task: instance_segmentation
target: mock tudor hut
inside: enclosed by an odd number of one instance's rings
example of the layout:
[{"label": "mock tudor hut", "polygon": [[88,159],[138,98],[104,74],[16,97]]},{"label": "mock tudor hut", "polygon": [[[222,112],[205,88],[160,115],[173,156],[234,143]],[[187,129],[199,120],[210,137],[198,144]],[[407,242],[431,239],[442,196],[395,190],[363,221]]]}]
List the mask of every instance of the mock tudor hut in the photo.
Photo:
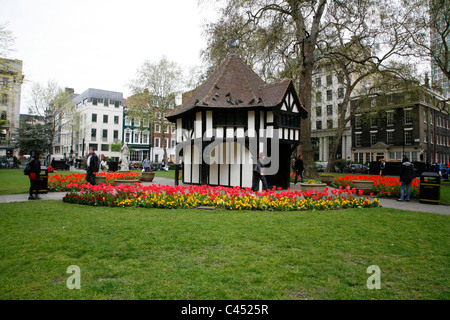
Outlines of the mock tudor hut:
[{"label": "mock tudor hut", "polygon": [[177,150],[177,157],[183,173],[183,183],[231,187],[238,186],[243,188],[252,186],[252,169],[258,155],[263,151],[266,156],[264,168],[269,187],[276,186],[285,189],[289,187],[290,179],[290,158],[293,150],[299,145],[301,130],[301,120],[307,118],[307,112],[301,104],[291,79],[271,84],[267,84],[236,55],[230,55],[222,65],[179,107],[165,118],[176,124]]}]

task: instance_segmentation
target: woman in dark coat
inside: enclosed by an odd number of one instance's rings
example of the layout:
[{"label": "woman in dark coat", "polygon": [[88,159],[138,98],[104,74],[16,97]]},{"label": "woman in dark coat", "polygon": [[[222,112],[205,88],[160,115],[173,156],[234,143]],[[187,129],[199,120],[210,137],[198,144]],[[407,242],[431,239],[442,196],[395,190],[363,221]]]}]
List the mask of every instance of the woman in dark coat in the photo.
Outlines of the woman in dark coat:
[{"label": "woman in dark coat", "polygon": [[[28,200],[38,200],[41,198],[37,195],[39,194],[40,182],[40,177],[41,165],[40,160],[42,157],[42,152],[38,151],[35,154],[34,158],[32,159],[30,164],[31,168],[30,175],[29,173],[30,185],[29,196]],[[34,194],[35,196],[32,195]]]}]

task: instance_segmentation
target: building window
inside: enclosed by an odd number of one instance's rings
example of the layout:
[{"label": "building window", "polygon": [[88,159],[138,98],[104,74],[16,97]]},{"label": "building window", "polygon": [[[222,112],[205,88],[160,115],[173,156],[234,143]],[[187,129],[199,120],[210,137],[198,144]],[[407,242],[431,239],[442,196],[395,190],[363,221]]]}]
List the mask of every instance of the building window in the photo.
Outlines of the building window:
[{"label": "building window", "polygon": [[424,123],[427,123],[427,114],[425,109],[423,112],[423,119]]},{"label": "building window", "polygon": [[109,99],[105,98],[104,100],[104,104],[105,108],[107,106],[109,106]]},{"label": "building window", "polygon": [[106,142],[108,139],[108,130],[106,130],[104,129],[102,133],[103,142]]},{"label": "building window", "polygon": [[119,108],[120,106],[120,101],[115,101],[114,104],[115,108]]},{"label": "building window", "polygon": [[412,145],[412,130],[406,130],[405,133],[405,145]]},{"label": "building window", "polygon": [[405,109],[405,114],[404,112],[405,117],[404,122],[405,120],[405,124],[409,124],[412,123],[412,110],[410,109]]},{"label": "building window", "polygon": [[355,147],[361,147],[361,133],[356,133],[355,136]]},{"label": "building window", "polygon": [[328,75],[326,78],[327,84],[327,86],[331,86],[333,84],[332,75]]},{"label": "building window", "polygon": [[345,94],[344,88],[339,88],[338,91],[338,97],[339,99],[343,99]]},{"label": "building window", "polygon": [[371,133],[371,144],[372,146],[376,144],[378,142],[377,137],[377,133]]},{"label": "building window", "polygon": [[355,128],[361,128],[361,115],[355,115]]},{"label": "building window", "polygon": [[169,141],[166,137],[164,140],[164,148],[168,148],[168,145]]},{"label": "building window", "polygon": [[160,125],[156,124],[155,125],[155,132],[157,133],[161,133],[161,129]]},{"label": "building window", "polygon": [[155,138],[155,142],[154,147],[159,148],[160,146],[160,139],[159,138]]},{"label": "building window", "polygon": [[332,101],[333,99],[333,97],[332,90],[327,90],[327,101]]},{"label": "building window", "polygon": [[1,104],[5,106],[8,104],[8,98],[7,94],[2,94]]},{"label": "building window", "polygon": [[173,140],[172,138],[171,143],[171,148],[174,148],[176,145],[176,140]]},{"label": "building window", "polygon": [[138,119],[134,119],[134,125],[135,127],[139,127],[140,125],[140,120]]},{"label": "building window", "polygon": [[144,133],[142,137],[142,143],[144,144],[148,144],[148,137],[149,137],[148,133]]},{"label": "building window", "polygon": [[321,77],[317,77],[319,78],[316,78],[316,86],[318,87],[322,85],[321,82]]},{"label": "building window", "polygon": [[327,120],[327,129],[332,129],[333,127],[333,120]]},{"label": "building window", "polygon": [[321,130],[322,128],[322,121],[318,120],[320,121],[316,121],[316,128],[317,130]]},{"label": "building window", "polygon": [[94,98],[92,98],[92,103],[93,105],[97,105],[98,103],[98,99]]},{"label": "building window", "polygon": [[109,150],[109,145],[107,144],[102,144],[101,149],[101,151],[108,152]]},{"label": "building window", "polygon": [[155,157],[155,162],[158,163],[159,161],[159,154],[156,154]]},{"label": "building window", "polygon": [[316,103],[318,102],[322,102],[322,92],[316,92]]},{"label": "building window", "polygon": [[97,122],[97,114],[92,114],[92,122],[95,123]]},{"label": "building window", "polygon": [[371,127],[377,127],[377,116],[376,114],[372,114],[370,117],[370,121]]},{"label": "building window", "polygon": [[327,105],[327,115],[329,116],[333,114],[333,106],[331,105]]},{"label": "building window", "polygon": [[140,143],[140,133],[139,131],[135,131],[134,136],[134,143]]},{"label": "building window", "polygon": [[388,113],[387,111],[386,118],[387,119],[386,122],[387,126],[393,126],[394,124],[394,113],[390,111]]},{"label": "building window", "polygon": [[131,120],[128,116],[126,117],[125,118],[125,126],[131,126]]},{"label": "building window", "polygon": [[316,108],[316,116],[318,117],[322,116],[322,110],[321,106],[317,107]]},{"label": "building window", "polygon": [[114,130],[114,134],[113,139],[114,137],[114,142],[116,142],[118,140],[119,136],[119,131],[118,130]]},{"label": "building window", "polygon": [[131,132],[126,132],[125,135],[125,142],[127,143],[131,143]]},{"label": "building window", "polygon": [[393,145],[394,143],[394,131],[388,131],[387,134],[387,139],[386,143],[389,145]]},{"label": "building window", "polygon": [[103,123],[108,123],[108,115],[103,115]]},{"label": "building window", "polygon": [[97,133],[97,129],[91,129],[91,141],[95,141],[96,139]]},{"label": "building window", "polygon": [[114,124],[119,124],[119,116],[114,116]]}]

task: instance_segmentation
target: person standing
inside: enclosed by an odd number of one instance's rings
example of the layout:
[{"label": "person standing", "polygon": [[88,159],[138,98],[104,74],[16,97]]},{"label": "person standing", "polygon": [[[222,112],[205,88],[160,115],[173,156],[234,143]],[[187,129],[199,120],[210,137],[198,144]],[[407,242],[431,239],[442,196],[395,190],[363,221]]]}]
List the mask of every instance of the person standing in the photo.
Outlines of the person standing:
[{"label": "person standing", "polygon": [[264,170],[262,162],[261,162],[265,157],[264,153],[260,153],[258,156],[257,162],[253,167],[253,179],[252,190],[254,191],[258,191],[259,189],[259,181],[261,180],[263,183],[263,190],[269,190],[268,186],[267,181],[264,175]]},{"label": "person standing", "polygon": [[145,172],[149,172],[150,170],[150,162],[148,157],[147,155],[143,161],[143,167]]},{"label": "person standing", "polygon": [[87,166],[86,181],[87,183],[91,183],[92,185],[96,185],[95,176],[95,172],[96,174],[99,170],[100,162],[98,157],[95,153],[95,149],[91,146],[89,149],[89,154],[87,160]]},{"label": "person standing", "polygon": [[30,170],[31,168],[29,175],[30,183],[30,187],[28,200],[38,200],[41,198],[37,195],[39,194],[40,182],[40,177],[41,165],[40,160],[42,157],[42,152],[40,151],[36,151],[34,156],[30,161]]},{"label": "person standing", "polygon": [[382,158],[380,160],[380,176],[384,175],[383,174],[383,170],[385,169],[385,160],[386,159]]},{"label": "person standing", "polygon": [[406,201],[410,202],[410,189],[412,181],[414,177],[414,167],[407,157],[404,157],[402,161],[401,169],[400,174],[400,180],[401,184],[400,189],[400,198],[396,201],[404,201],[405,199],[405,188],[406,190]]},{"label": "person standing", "polygon": [[103,172],[107,172],[109,168],[106,159],[105,161],[105,157],[106,156],[102,155],[100,165],[100,171]]},{"label": "person standing", "polygon": [[304,169],[303,157],[301,154],[296,161],[294,165],[295,171],[295,176],[294,185],[297,185],[297,180],[299,175],[301,178],[301,183],[305,182],[304,181],[304,175],[303,177]]}]

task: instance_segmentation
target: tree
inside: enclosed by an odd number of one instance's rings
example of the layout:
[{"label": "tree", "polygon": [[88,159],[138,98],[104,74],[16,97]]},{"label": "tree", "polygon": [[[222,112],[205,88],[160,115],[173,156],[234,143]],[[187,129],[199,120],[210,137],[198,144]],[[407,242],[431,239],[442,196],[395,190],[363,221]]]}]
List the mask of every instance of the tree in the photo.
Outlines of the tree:
[{"label": "tree", "polygon": [[[339,86],[343,91],[338,113],[338,125],[330,147],[327,171],[334,171],[334,164],[342,136],[355,112],[357,104],[350,103],[353,96],[358,95],[360,100],[365,100],[364,95],[370,100],[377,96],[389,94],[394,87],[385,86],[382,84],[391,83],[392,78],[405,84],[415,82],[413,68],[405,62],[400,60],[405,54],[405,47],[408,43],[408,37],[403,22],[408,19],[408,14],[404,13],[401,19],[395,13],[401,11],[396,2],[382,0],[372,1],[346,1],[336,0],[327,9],[327,28],[323,31],[318,46],[317,65],[330,67],[335,74],[339,75]],[[373,89],[381,87],[385,89],[382,91]]]},{"label": "tree", "polygon": [[165,137],[165,132],[169,124],[165,118],[165,114],[174,109],[175,105],[175,96],[180,90],[182,78],[182,69],[175,63],[170,61],[164,56],[158,62],[145,61],[142,66],[138,69],[135,79],[130,82],[129,87],[132,91],[133,95],[128,100],[127,110],[125,112],[127,116],[136,119],[141,119],[141,128],[144,121],[154,125],[159,125],[161,130],[162,139],[162,143],[164,151],[164,157],[165,163],[168,163],[167,154],[167,149],[164,145]]},{"label": "tree", "polygon": [[450,80],[450,49],[449,45],[450,33],[450,6],[447,0],[409,0],[401,2],[405,11],[409,12],[408,19],[400,21],[408,33],[408,42],[407,53],[422,59],[430,60],[442,71],[446,78]]},{"label": "tree", "polygon": [[20,125],[18,129],[17,136],[17,146],[20,150],[21,155],[26,154],[30,155],[34,152],[38,150],[44,151],[50,148],[49,142],[50,140],[48,136],[47,136],[49,132],[46,127],[45,124],[39,121],[35,121],[33,116],[32,118],[23,120],[20,121]]},{"label": "tree", "polygon": [[[206,31],[209,37],[207,50],[202,54],[212,64],[222,61],[226,54],[237,49],[227,46],[230,40],[235,39],[239,41],[239,52],[244,53],[240,56],[266,80],[287,77],[292,78],[296,84],[300,96],[301,102],[307,111],[311,111],[312,74],[315,62],[315,51],[319,35],[322,30],[321,22],[327,7],[327,0],[308,1],[288,0],[283,1],[279,0],[270,1],[260,0],[228,0],[222,12],[221,19],[216,23],[208,25]],[[300,142],[301,152],[304,158],[306,175],[310,177],[317,176],[311,139],[311,121],[303,121]]]},{"label": "tree", "polygon": [[47,136],[49,140],[49,153],[52,153],[53,144],[56,136],[64,130],[70,130],[79,117],[69,93],[59,87],[57,83],[53,81],[49,81],[47,85],[45,86],[35,82],[32,86],[28,104],[29,108],[29,114],[37,115],[43,118]]}]

